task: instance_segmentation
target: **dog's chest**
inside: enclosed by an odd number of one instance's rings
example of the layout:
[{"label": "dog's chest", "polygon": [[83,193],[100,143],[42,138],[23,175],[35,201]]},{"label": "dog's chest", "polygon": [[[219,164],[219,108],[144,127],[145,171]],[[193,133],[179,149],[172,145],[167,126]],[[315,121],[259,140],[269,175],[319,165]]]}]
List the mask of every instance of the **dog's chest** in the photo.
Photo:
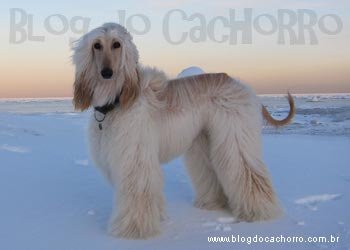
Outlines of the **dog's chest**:
[{"label": "dog's chest", "polygon": [[111,145],[113,136],[117,132],[112,124],[112,120],[108,117],[102,122],[97,122],[93,116],[90,120],[88,131],[88,138],[90,153],[94,161],[98,167],[102,168],[102,170],[108,171],[108,163],[107,159],[108,159],[111,152],[114,147]]}]

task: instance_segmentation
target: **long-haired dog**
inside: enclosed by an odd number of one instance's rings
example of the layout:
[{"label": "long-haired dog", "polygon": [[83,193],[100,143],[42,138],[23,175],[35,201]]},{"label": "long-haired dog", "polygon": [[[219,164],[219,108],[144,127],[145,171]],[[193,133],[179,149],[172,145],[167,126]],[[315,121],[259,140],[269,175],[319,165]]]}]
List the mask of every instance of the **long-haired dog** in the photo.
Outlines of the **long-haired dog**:
[{"label": "long-haired dog", "polygon": [[91,106],[95,109],[89,127],[89,140],[92,157],[95,163],[116,189],[116,206],[110,220],[109,229],[112,235],[130,238],[147,238],[160,233],[160,222],[164,215],[163,179],[161,165],[184,153],[187,167],[195,189],[195,207],[209,209],[228,208],[238,220],[251,221],[272,219],[280,214],[280,208],[266,168],[262,160],[261,139],[262,117],[275,126],[284,125],[291,121],[294,113],[293,98],[289,94],[290,114],[283,120],[274,120],[261,104],[252,90],[224,73],[206,74],[170,80],[158,69],[140,66],[138,52],[131,36],[124,27],[117,24],[107,23],[83,36],[74,48],[73,62],[76,67],[74,87],[74,104],[76,109],[85,110]]}]

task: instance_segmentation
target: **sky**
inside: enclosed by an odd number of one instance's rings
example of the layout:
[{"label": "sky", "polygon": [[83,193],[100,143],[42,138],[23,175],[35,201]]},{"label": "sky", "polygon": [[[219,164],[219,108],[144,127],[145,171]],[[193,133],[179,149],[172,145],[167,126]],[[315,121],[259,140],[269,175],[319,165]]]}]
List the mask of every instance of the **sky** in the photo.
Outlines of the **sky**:
[{"label": "sky", "polygon": [[[99,1],[72,1],[68,0],[52,1],[34,1],[14,0],[3,4],[0,13],[0,98],[71,97],[74,77],[74,67],[71,62],[71,43],[84,33],[106,22],[118,22],[126,26],[131,32],[140,54],[140,62],[145,65],[155,66],[165,71],[170,77],[174,77],[185,68],[191,66],[198,66],[206,72],[225,72],[250,85],[258,94],[269,94],[284,93],[289,90],[293,93],[329,93],[350,92],[350,2],[346,0],[315,0],[311,1],[289,0],[280,1],[274,0],[247,0],[243,1],[225,0],[212,1],[208,0],[183,0],[163,1],[159,0]],[[243,31],[237,31],[236,27],[241,27]],[[310,29],[304,29],[310,23]],[[183,35],[183,41],[178,42]]]}]

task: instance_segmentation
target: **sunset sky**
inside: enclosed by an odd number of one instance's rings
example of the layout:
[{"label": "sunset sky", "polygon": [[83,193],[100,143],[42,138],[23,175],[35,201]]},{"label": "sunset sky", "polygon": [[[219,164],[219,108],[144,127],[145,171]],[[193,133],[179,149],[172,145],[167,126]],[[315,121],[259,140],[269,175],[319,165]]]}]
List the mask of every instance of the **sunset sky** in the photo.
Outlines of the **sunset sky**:
[{"label": "sunset sky", "polygon": [[[135,42],[139,50],[141,63],[158,67],[164,70],[170,77],[174,77],[183,69],[190,66],[197,66],[208,72],[225,72],[251,85],[260,94],[277,93],[284,93],[288,90],[294,93],[350,92],[350,0],[315,0],[311,1],[291,0],[282,1],[272,0],[262,1],[258,0],[234,1],[184,0],[164,1],[160,0],[98,1],[23,1],[12,0],[2,4],[0,12],[0,54],[1,73],[0,88],[0,98],[27,97],[68,97],[72,95],[72,88],[74,69],[71,62],[71,42],[81,36],[81,25],[74,26],[74,17],[78,16],[90,19],[87,27],[87,31],[107,22],[118,22],[118,10],[125,10],[126,18],[136,14],[141,14],[147,17],[150,22],[150,30],[145,34],[133,34]],[[230,26],[224,27],[222,19],[230,21],[230,9],[235,9],[237,21],[244,20],[244,8],[252,8],[252,22],[259,16],[264,15],[260,20],[259,27],[264,30],[271,30],[272,26],[266,15],[273,18],[279,26],[278,11],[286,8],[297,15],[299,9],[310,9],[317,15],[317,22],[313,27],[318,44],[310,45],[310,39],[306,31],[306,44],[290,45],[288,33],[285,31],[286,44],[278,44],[279,29],[268,35],[262,35],[252,26],[252,44],[242,44],[241,32],[238,32],[238,44],[232,44],[228,41],[220,43],[210,40],[209,24],[216,16],[221,16],[213,31],[218,40],[226,34],[231,40]],[[198,12],[205,18],[206,27],[204,41],[196,42],[188,38],[183,43],[176,45],[169,42],[163,32],[165,25],[166,14],[172,9],[181,9],[188,15]],[[188,22],[182,19],[179,11],[174,11],[169,20],[169,33],[174,40],[178,40],[183,32],[188,32],[199,24],[198,18]],[[329,14],[336,14],[341,20],[342,30],[334,35],[325,34],[319,26],[322,21],[329,30],[336,30],[337,24],[332,17],[321,18]],[[17,10],[14,17],[17,24],[21,19],[25,24],[20,32],[19,27],[11,26],[11,12],[13,8],[21,9],[22,13],[26,13],[26,18]],[[59,30],[63,27],[60,17],[67,21],[68,31],[61,34],[54,34],[48,29]],[[145,24],[138,18],[134,18],[132,23],[135,29],[142,30]],[[24,38],[22,43],[14,43],[10,34],[15,34],[16,39]],[[30,29],[33,36],[41,36],[45,41],[32,41]],[[292,29],[298,34],[299,19]],[[56,14],[61,16],[49,17]]]}]

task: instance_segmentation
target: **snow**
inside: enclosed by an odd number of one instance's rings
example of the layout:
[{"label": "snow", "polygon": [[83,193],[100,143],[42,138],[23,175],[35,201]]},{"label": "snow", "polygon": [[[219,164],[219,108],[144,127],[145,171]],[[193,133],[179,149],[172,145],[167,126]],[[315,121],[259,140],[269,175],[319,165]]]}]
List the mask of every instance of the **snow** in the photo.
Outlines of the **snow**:
[{"label": "snow", "polygon": [[[184,167],[181,157],[163,166],[165,182],[164,190],[167,204],[167,217],[162,223],[162,231],[159,236],[148,240],[130,240],[113,238],[107,234],[106,227],[112,208],[113,191],[90,160],[86,144],[86,128],[90,113],[77,113],[73,111],[70,99],[20,100],[0,100],[0,238],[0,249],[56,250],[75,249],[93,250],[136,249],[152,250],[157,249],[344,249],[350,249],[350,216],[349,212],[350,198],[349,194],[350,186],[349,150],[350,146],[350,95],[317,95],[317,99],[310,95],[300,95],[296,97],[297,109],[296,119],[290,126],[280,130],[265,127],[263,137],[264,159],[269,169],[277,193],[285,212],[283,217],[273,221],[248,223],[239,221],[226,211],[209,211],[198,209],[193,206],[194,195],[192,186]],[[339,236],[341,240],[337,243],[209,243],[208,237],[219,236],[238,237],[270,236]],[[261,96],[262,102],[267,105],[276,117],[283,116],[287,111],[287,104],[283,96]],[[320,124],[311,123],[312,119],[323,123]]]},{"label": "snow", "polygon": [[333,200],[338,199],[343,195],[339,194],[321,194],[319,195],[315,195],[309,196],[299,199],[296,200],[295,203],[301,205],[303,205],[312,211],[316,211],[318,210],[318,206],[316,206],[320,203],[327,202]]},{"label": "snow", "polygon": [[183,165],[182,157],[164,165],[165,191],[167,203],[167,218],[162,223],[162,233],[156,238],[144,241],[132,241],[110,237],[105,230],[112,207],[113,191],[90,161],[86,145],[86,129],[89,113],[68,115],[64,112],[23,114],[10,112],[0,112],[0,136],[0,186],[1,205],[0,210],[0,249],[50,249],[54,250],[71,249],[202,249],[241,249],[249,246],[242,243],[208,243],[207,236],[229,236],[233,235],[250,236],[257,234],[265,236],[281,235],[290,236],[322,236],[339,235],[342,242],[335,244],[314,243],[305,245],[295,244],[272,244],[258,243],[250,246],[254,249],[318,249],[322,247],[330,249],[345,249],[349,248],[350,222],[349,209],[350,199],[349,195],[350,181],[349,155],[350,136],[310,135],[296,132],[280,134],[265,133],[263,137],[265,163],[269,168],[277,192],[286,213],[282,218],[273,221],[249,223],[236,221],[234,217],[225,211],[208,211],[197,209],[192,205],[194,198],[193,190]]},{"label": "snow", "polygon": [[[293,94],[296,106],[296,115],[292,123],[288,126],[277,130],[271,127],[266,127],[263,132],[270,134],[297,134],[320,135],[329,135],[350,136],[350,94],[307,94],[309,95],[301,94]],[[272,95],[263,95],[261,98],[263,104],[267,106],[269,110],[275,118],[279,119],[285,117],[289,109],[286,99],[283,95],[274,96]]]},{"label": "snow", "polygon": [[76,160],[73,162],[77,165],[86,166],[88,166],[89,163],[87,159],[83,159],[85,160]]},{"label": "snow", "polygon": [[91,209],[92,210],[90,210],[86,213],[91,216],[94,216],[95,215],[95,211]]},{"label": "snow", "polygon": [[30,151],[26,148],[17,146],[12,146],[5,144],[0,146],[0,150],[2,150],[15,153],[26,153]]},{"label": "snow", "polygon": [[305,224],[305,222],[304,221],[301,221],[297,222],[297,225],[302,226],[306,225]]},{"label": "snow", "polygon": [[332,200],[337,199],[342,196],[340,195],[342,194],[321,194],[319,195],[315,195],[309,196],[299,199],[298,199],[294,202],[297,204],[307,205],[312,204],[316,204],[322,202],[324,202]]},{"label": "snow", "polygon": [[216,220],[220,223],[227,224],[236,223],[237,221],[237,219],[233,217],[221,217]]},{"label": "snow", "polygon": [[191,76],[195,75],[199,75],[205,73],[201,68],[194,66],[190,67],[189,67],[185,69],[179,74],[178,75],[177,77],[179,78]]}]

